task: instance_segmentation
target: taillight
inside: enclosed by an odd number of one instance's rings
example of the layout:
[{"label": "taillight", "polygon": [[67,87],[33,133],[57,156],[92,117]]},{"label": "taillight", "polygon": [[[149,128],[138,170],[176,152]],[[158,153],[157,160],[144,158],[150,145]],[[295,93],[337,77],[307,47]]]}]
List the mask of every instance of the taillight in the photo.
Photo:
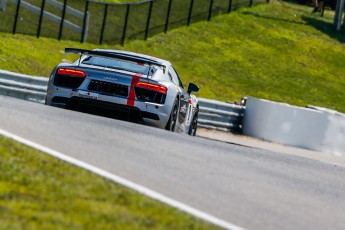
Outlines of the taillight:
[{"label": "taillight", "polygon": [[86,76],[85,72],[79,70],[64,68],[58,68],[57,73],[61,75],[66,75],[76,77],[84,77]]},{"label": "taillight", "polygon": [[150,83],[146,82],[139,82],[134,86],[137,87],[150,90],[156,91],[163,94],[167,94],[167,87],[163,86]]}]

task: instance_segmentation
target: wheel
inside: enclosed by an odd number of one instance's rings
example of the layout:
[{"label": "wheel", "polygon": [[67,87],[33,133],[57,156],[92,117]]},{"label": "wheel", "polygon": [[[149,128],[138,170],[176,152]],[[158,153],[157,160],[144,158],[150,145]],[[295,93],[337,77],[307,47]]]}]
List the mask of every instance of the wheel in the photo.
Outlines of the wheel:
[{"label": "wheel", "polygon": [[193,117],[191,125],[190,125],[188,134],[192,136],[195,136],[196,134],[197,129],[198,117],[198,113],[195,113],[195,115]]},{"label": "wheel", "polygon": [[165,129],[173,132],[175,131],[176,124],[177,120],[178,112],[178,98],[176,98],[174,102],[173,108],[168,121]]}]

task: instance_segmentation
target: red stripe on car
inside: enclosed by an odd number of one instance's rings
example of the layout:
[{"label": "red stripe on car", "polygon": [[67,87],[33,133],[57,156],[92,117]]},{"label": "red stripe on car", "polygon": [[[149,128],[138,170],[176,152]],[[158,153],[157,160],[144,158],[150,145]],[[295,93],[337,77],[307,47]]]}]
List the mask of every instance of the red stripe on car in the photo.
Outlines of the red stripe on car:
[{"label": "red stripe on car", "polygon": [[134,106],[135,98],[135,90],[134,88],[135,84],[139,82],[140,78],[143,74],[139,73],[135,74],[132,78],[131,84],[130,86],[130,90],[127,102],[127,106]]}]

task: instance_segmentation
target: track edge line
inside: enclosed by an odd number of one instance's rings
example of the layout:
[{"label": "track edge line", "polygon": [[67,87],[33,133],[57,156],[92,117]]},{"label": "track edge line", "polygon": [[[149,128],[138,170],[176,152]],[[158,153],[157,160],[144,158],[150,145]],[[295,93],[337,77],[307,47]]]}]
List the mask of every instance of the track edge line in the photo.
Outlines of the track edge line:
[{"label": "track edge line", "polygon": [[89,171],[102,177],[110,180],[116,183],[126,187],[134,190],[140,193],[153,199],[168,205],[193,216],[220,227],[225,229],[232,230],[246,230],[243,228],[235,225],[218,218],[182,203],[150,189],[113,174],[101,169],[81,161],[49,148],[16,135],[2,129],[0,129],[0,134],[8,138],[35,149],[48,154],[52,156],[68,163],[84,169]]}]

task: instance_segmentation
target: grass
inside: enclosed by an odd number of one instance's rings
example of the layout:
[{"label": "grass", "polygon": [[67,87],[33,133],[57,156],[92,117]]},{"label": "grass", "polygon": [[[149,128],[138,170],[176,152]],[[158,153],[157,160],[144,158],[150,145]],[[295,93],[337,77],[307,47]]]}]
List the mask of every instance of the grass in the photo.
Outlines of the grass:
[{"label": "grass", "polygon": [[123,47],[111,45],[98,45],[87,43],[82,44],[70,41],[60,41],[44,38],[37,39],[29,36],[14,35],[3,33],[0,39],[0,68],[34,75],[49,76],[51,69],[64,58],[62,51],[66,47],[77,47],[93,49],[97,47],[123,49],[145,53],[172,61],[179,72],[184,83],[193,82],[199,85],[201,89],[197,96],[225,101],[232,101],[237,100],[246,95],[303,106],[311,104],[345,112],[344,98],[345,74],[345,36],[343,32],[337,32],[333,30],[333,12],[327,10],[323,18],[316,14],[310,14],[312,8],[283,1],[274,0],[268,5],[261,5],[251,8],[245,8],[227,15],[218,16],[210,22],[202,22],[196,23],[191,26],[175,29],[166,34],[161,34],[151,38],[147,41],[134,41],[127,44]]},{"label": "grass", "polygon": [[70,165],[38,151],[27,147],[0,136],[0,229],[47,229],[154,229],[217,229],[217,228],[174,209],[139,194],[93,174],[87,171]]},{"label": "grass", "polygon": [[158,36],[153,38],[146,44],[137,41],[125,46],[126,49],[135,50],[164,57],[174,62],[178,67],[182,76],[189,76],[188,81],[193,81],[202,86],[200,96],[229,101],[247,95],[290,103],[303,106],[310,103],[339,110],[345,112],[345,107],[342,102],[345,81],[344,76],[345,47],[343,42],[345,37],[343,33],[337,33],[332,30],[332,14],[327,14],[324,19],[310,14],[310,8],[280,1],[276,1],[268,6],[264,5],[258,6],[252,9],[244,9],[226,16],[217,17],[210,23],[202,22],[190,28],[184,28],[173,31],[166,36]]},{"label": "grass", "polygon": [[[89,2],[88,9],[90,17],[88,28],[87,41],[93,43],[101,43],[101,38],[103,43],[116,44],[121,44],[123,35],[127,6],[119,3],[134,3],[139,1],[111,0],[101,1],[110,3],[107,12],[107,19],[105,25],[103,37],[100,36],[102,30],[103,20],[105,12],[105,4],[94,2]],[[145,39],[145,34],[150,4],[146,2],[141,4],[132,4],[129,11],[128,22],[126,29],[126,40],[141,39]],[[170,0],[154,0],[148,36],[152,36],[164,31],[165,27],[168,7]],[[29,10],[24,8],[20,8],[16,31],[17,33],[37,35],[39,19],[39,15],[33,13]],[[173,0],[169,20],[169,25],[168,29],[179,27],[187,24],[187,20],[190,6],[190,1],[182,0]],[[12,32],[16,13],[16,5],[8,1],[5,11],[0,11],[0,18],[2,22],[0,25],[0,31],[7,32]],[[198,21],[207,19],[210,5],[210,0],[198,0],[194,1],[191,19],[192,23]],[[40,35],[44,37],[59,38],[60,23],[54,23],[46,18],[43,18]],[[215,0],[212,9],[212,14],[217,15],[228,11],[229,4],[229,0]],[[81,34],[65,27],[62,31],[62,39],[80,41]],[[77,0],[68,0],[67,5],[81,12],[85,11],[85,1]],[[83,19],[67,13],[64,20],[71,22],[81,28],[83,25]],[[249,5],[250,0],[232,0],[232,10]],[[60,17],[63,11],[46,3],[44,9],[48,12]],[[42,0],[27,0],[25,1],[41,9]],[[254,4],[259,4],[264,2],[264,0],[253,0]]]}]

